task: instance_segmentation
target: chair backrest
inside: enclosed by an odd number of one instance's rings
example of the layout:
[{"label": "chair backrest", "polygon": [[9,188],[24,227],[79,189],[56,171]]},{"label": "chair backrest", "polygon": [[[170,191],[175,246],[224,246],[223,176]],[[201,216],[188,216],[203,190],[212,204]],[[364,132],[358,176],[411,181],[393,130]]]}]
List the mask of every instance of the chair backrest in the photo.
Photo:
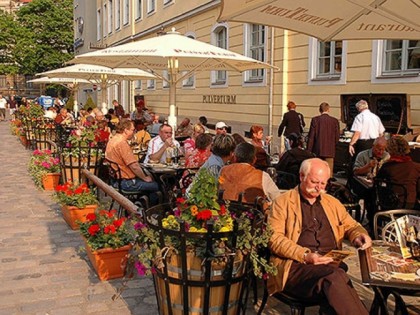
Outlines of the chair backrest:
[{"label": "chair backrest", "polygon": [[121,191],[121,178],[122,180],[121,170],[118,164],[108,159],[104,159],[104,165],[106,165],[108,170],[109,180],[109,185],[114,187]]},{"label": "chair backrest", "polygon": [[381,239],[388,242],[398,242],[398,237],[396,229],[397,229],[396,222],[394,221],[390,221],[382,228],[381,235]]},{"label": "chair backrest", "polygon": [[419,210],[400,209],[396,209],[394,210],[382,211],[375,214],[374,217],[373,221],[374,227],[374,235],[375,239],[378,239],[383,236],[381,235],[386,226],[388,230],[392,227],[387,227],[387,224],[393,221],[402,216],[411,214],[412,215],[419,215]]},{"label": "chair backrest", "polygon": [[299,180],[297,176],[295,174],[282,171],[277,171],[277,173],[276,184],[279,189],[291,189],[295,187],[299,184]]},{"label": "chair backrest", "polygon": [[405,186],[400,184],[395,183],[386,179],[374,179],[374,186],[376,198],[376,211],[388,210],[397,209],[403,209],[406,207],[407,197],[407,191]]}]

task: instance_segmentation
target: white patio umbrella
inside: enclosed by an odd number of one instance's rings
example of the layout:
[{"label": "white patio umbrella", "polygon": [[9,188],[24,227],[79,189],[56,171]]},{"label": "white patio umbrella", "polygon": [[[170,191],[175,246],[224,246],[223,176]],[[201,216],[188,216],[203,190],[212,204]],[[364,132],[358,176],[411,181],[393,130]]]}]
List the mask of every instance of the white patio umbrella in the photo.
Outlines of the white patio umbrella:
[{"label": "white patio umbrella", "polygon": [[42,78],[37,78],[32,80],[26,81],[30,83],[41,84],[61,84],[66,86],[69,84],[77,84],[84,83],[88,84],[92,82],[83,79],[65,78],[58,78],[40,77]]},{"label": "white patio umbrella", "polygon": [[153,74],[139,69],[121,69],[123,68],[114,69],[107,67],[97,65],[85,64],[77,64],[45,72],[44,72],[39,75],[45,75],[51,78],[65,78],[84,79],[91,83],[100,85],[102,93],[102,107],[106,106],[106,97],[105,90],[109,87],[123,80],[132,80],[153,79],[157,78]]},{"label": "white patio umbrella", "polygon": [[[77,56],[69,62],[76,63],[85,63],[103,65],[113,68],[137,68],[148,70],[160,79],[167,82],[169,86],[169,116],[168,121],[172,126],[176,125],[175,107],[176,103],[176,84],[198,71],[221,70],[233,70],[241,72],[246,70],[268,68],[272,66],[260,61],[190,38],[179,34],[173,28],[172,31],[160,36],[105,49],[91,52]],[[168,76],[163,75],[164,70],[168,71]]]},{"label": "white patio umbrella", "polygon": [[273,26],[294,31],[318,38],[323,41],[358,39],[411,39],[418,40],[420,36],[420,0],[319,0],[315,1],[311,0],[223,0],[219,21],[236,21]]}]

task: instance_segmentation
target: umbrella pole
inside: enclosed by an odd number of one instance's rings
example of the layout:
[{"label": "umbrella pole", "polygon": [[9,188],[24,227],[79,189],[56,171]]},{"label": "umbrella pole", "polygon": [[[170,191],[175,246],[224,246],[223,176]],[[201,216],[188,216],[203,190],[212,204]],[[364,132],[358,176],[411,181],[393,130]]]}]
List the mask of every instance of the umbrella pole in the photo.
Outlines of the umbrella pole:
[{"label": "umbrella pole", "polygon": [[177,121],[176,98],[176,86],[177,80],[178,64],[178,60],[175,58],[170,58],[168,61],[168,71],[170,76],[169,81],[169,110],[168,123],[171,127],[172,125],[173,133],[173,137],[175,137],[175,133],[177,126]]}]

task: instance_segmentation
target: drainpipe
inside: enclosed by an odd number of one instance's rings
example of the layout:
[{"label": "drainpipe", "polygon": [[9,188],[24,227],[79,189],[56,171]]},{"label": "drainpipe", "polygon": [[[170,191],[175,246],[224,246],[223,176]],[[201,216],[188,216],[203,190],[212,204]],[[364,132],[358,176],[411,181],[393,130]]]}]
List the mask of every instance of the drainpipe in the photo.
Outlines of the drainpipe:
[{"label": "drainpipe", "polygon": [[[269,109],[269,121],[268,128],[269,126],[268,135],[273,135],[273,103],[274,83],[274,72],[273,68],[270,68],[270,72],[269,97],[269,105],[268,103]],[[270,50],[271,54],[270,59],[270,65],[273,66],[274,62],[274,39],[275,31],[274,27],[271,27],[271,35]]]},{"label": "drainpipe", "polygon": [[[288,64],[289,59],[288,55],[289,51],[289,42],[288,38],[289,32],[288,30],[284,30],[283,47],[283,53],[282,86],[282,107],[281,116],[287,110],[286,107],[289,98],[288,87],[288,70],[289,62]],[[280,143],[281,153],[284,149],[284,141],[280,141]]]},{"label": "drainpipe", "polygon": [[[134,80],[129,80],[129,93],[128,97],[129,97],[128,107],[130,114],[135,108],[134,100],[135,90],[135,85]],[[135,15],[134,11],[135,5],[135,0],[131,0],[131,38],[134,39],[135,31]]]}]

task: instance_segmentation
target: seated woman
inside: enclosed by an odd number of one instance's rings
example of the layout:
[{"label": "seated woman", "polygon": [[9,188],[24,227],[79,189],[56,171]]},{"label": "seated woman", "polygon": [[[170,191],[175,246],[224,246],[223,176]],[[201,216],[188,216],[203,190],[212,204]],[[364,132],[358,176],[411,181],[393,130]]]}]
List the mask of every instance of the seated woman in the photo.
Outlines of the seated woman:
[{"label": "seated woman", "polygon": [[404,186],[407,192],[406,205],[405,209],[419,209],[418,199],[420,196],[420,185],[419,181],[420,177],[420,164],[412,161],[410,155],[410,150],[408,142],[401,136],[394,136],[388,140],[387,149],[390,155],[390,159],[386,162],[383,165],[377,174],[376,178],[381,179],[386,179],[396,184]]},{"label": "seated woman", "polygon": [[135,121],[135,125],[136,131],[133,138],[133,142],[137,143],[140,147],[140,148],[144,148],[146,151],[149,141],[151,140],[151,136],[147,130],[145,124],[143,120],[137,120],[139,121]]},{"label": "seated woman", "polygon": [[263,131],[263,126],[254,125],[250,128],[251,140],[251,144],[253,144],[256,148],[257,152],[256,153],[256,161],[254,165],[255,167],[260,169],[264,169],[270,166],[270,158],[267,152],[268,146],[272,138],[268,136],[267,135],[265,143],[263,139],[264,136]]},{"label": "seated woman", "polygon": [[192,168],[200,168],[209,157],[211,153],[210,150],[213,138],[210,134],[202,134],[198,135],[195,142],[195,149],[192,150],[190,154],[186,157],[185,162],[185,166]]},{"label": "seated woman", "polygon": [[200,124],[195,124],[193,127],[193,132],[191,137],[187,139],[183,142],[184,154],[186,161],[191,153],[192,154],[193,151],[196,147],[196,141],[197,137],[201,134],[204,134],[205,130],[203,126]]}]

